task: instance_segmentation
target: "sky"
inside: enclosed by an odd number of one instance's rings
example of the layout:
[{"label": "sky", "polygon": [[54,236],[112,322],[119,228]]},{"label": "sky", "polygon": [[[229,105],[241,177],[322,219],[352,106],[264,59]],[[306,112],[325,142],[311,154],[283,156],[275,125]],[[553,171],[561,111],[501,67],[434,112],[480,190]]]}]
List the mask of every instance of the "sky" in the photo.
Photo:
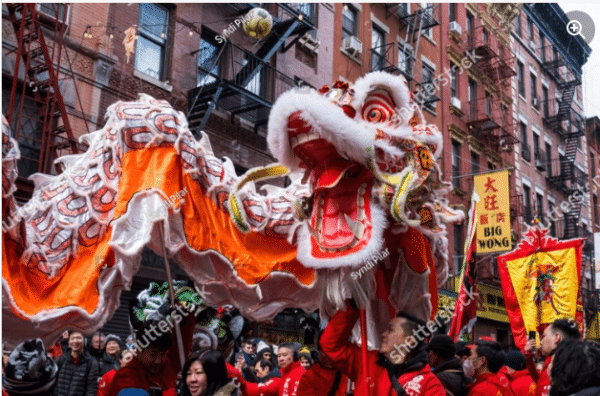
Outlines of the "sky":
[{"label": "sky", "polygon": [[595,35],[590,44],[592,52],[583,68],[583,84],[584,110],[586,118],[596,116],[600,116],[600,101],[596,95],[600,90],[600,5],[598,2],[594,3],[562,3],[558,3],[565,12],[577,10],[587,13],[594,21],[596,29]]}]

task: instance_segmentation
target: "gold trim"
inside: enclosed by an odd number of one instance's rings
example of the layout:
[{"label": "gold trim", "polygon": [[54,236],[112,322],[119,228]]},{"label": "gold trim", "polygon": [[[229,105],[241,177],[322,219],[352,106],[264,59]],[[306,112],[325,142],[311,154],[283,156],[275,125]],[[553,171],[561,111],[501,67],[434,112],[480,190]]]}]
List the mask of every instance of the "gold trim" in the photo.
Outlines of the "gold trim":
[{"label": "gold trim", "polygon": [[451,139],[453,139],[460,143],[462,145],[467,140],[468,136],[469,135],[455,124],[452,123],[448,125],[448,129]]}]

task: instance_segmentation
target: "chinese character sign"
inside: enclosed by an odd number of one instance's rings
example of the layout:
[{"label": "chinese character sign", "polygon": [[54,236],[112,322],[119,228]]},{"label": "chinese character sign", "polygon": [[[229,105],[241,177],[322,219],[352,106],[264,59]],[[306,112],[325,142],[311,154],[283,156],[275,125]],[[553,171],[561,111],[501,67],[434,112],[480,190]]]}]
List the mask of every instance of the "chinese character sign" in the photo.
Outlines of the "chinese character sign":
[{"label": "chinese character sign", "polygon": [[508,170],[504,171],[496,172],[475,176],[474,179],[475,190],[481,199],[477,204],[478,225],[477,226],[477,253],[480,254],[504,251],[512,249],[511,238],[509,192],[509,181]]}]

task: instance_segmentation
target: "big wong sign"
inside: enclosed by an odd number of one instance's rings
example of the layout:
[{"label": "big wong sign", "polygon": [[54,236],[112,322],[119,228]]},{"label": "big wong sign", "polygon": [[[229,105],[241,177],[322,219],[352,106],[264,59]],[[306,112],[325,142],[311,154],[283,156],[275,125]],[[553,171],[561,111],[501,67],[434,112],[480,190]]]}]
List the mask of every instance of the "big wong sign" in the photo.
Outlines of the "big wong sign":
[{"label": "big wong sign", "polygon": [[477,231],[477,254],[491,253],[512,250],[510,220],[509,185],[509,179],[508,170],[474,176],[474,182],[475,190],[480,199],[477,205],[477,214],[478,218]]}]

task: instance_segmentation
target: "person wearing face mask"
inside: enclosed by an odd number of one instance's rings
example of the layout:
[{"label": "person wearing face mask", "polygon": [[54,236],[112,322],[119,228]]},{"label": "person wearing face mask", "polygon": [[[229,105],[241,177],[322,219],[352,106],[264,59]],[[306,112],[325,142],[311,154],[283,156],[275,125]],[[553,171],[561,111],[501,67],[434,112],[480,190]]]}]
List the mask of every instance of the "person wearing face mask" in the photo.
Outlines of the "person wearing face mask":
[{"label": "person wearing face mask", "polygon": [[504,354],[500,346],[497,342],[491,341],[479,340],[471,350],[471,354],[470,358],[466,360],[463,366],[466,375],[475,379],[473,383],[469,385],[469,389],[468,396],[513,396],[512,390],[502,384],[497,375],[504,362]]},{"label": "person wearing face mask", "polygon": [[581,336],[577,325],[573,320],[567,319],[558,319],[546,327],[541,337],[539,351],[544,359],[544,365],[542,370],[538,371],[533,358],[534,353],[536,353],[536,340],[532,339],[527,342],[524,349],[524,354],[527,360],[527,368],[536,384],[536,396],[548,396],[550,385],[550,381],[547,373],[547,369],[553,354],[559,343],[565,340],[579,340]]}]

